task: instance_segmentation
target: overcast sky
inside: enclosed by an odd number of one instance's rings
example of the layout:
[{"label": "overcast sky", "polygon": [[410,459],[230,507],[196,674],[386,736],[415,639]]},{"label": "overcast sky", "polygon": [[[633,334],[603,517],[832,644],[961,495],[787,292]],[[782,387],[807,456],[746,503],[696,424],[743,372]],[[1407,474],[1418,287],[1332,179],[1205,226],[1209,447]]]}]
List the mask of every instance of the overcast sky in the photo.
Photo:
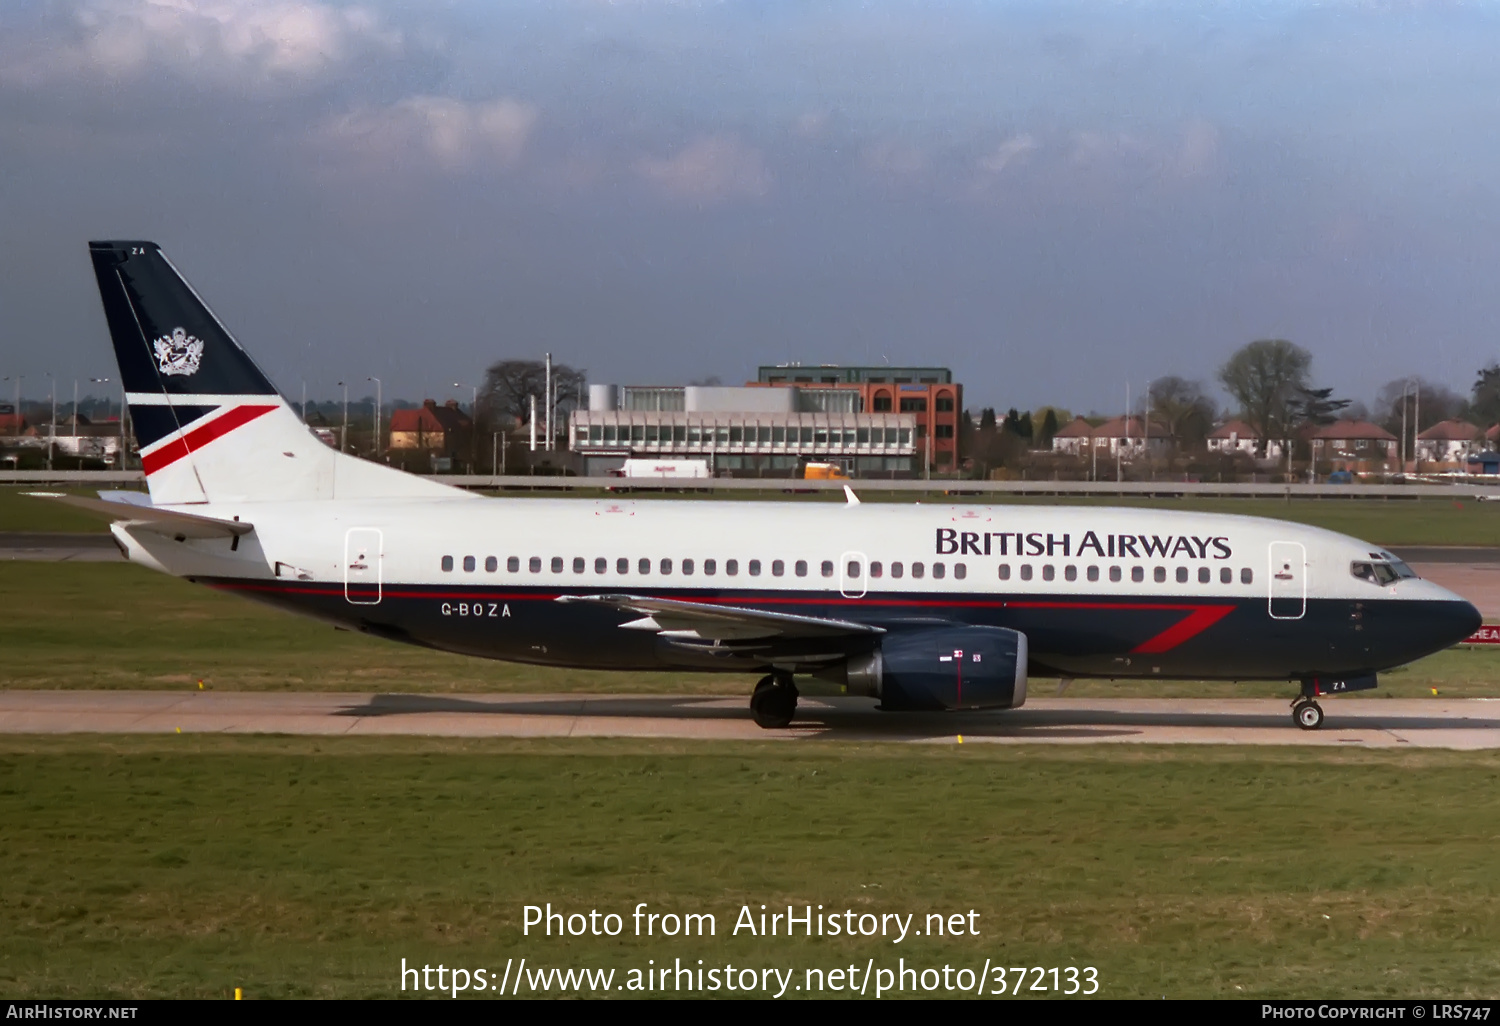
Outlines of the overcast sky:
[{"label": "overcast sky", "polygon": [[0,375],[25,374],[27,395],[46,396],[46,379],[116,375],[85,247],[89,238],[149,238],[162,246],[287,395],[337,396],[336,381],[383,377],[387,396],[465,397],[491,361],[550,352],[600,381],[678,384],[712,375],[737,383],[766,361],[948,364],[966,386],[966,404],[1116,411],[1127,384],[1170,373],[1210,382],[1232,349],[1257,337],[1286,337],[1312,351],[1317,381],[1366,402],[1385,380],[1416,372],[1466,392],[1477,367],[1496,358],[1500,287],[1500,6],[1492,3],[1096,2],[981,3],[623,2],[357,4],[223,0],[8,0],[0,15]]}]

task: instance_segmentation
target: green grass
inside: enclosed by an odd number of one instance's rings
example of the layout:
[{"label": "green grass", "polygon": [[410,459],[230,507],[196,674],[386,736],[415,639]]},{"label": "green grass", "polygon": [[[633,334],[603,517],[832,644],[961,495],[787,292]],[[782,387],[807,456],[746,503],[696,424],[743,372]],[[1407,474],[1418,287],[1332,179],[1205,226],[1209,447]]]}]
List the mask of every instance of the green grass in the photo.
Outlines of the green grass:
[{"label": "green grass", "polygon": [[[351,633],[128,564],[0,563],[0,686],[9,688],[194,689],[200,678],[211,689],[389,692],[498,692],[747,694],[753,682],[748,675],[578,671],[495,662],[402,645]],[[1434,687],[1442,697],[1500,696],[1500,650],[1482,648],[1449,650],[1382,676],[1382,687],[1368,697],[1430,697]],[[1292,696],[1297,688],[1284,682],[1106,681],[1078,680],[1067,693],[1087,697],[1235,697]],[[1032,684],[1036,696],[1053,694],[1054,683],[1039,679]],[[805,690],[815,694],[818,684],[809,681]]]},{"label": "green grass", "polygon": [[[1030,505],[1049,504],[1142,507],[1262,516],[1324,527],[1383,545],[1453,545],[1500,546],[1500,508],[1466,499],[1365,500],[1361,499],[1298,500],[1213,498],[1157,499],[1114,498],[942,496],[938,491],[925,501],[935,504],[990,502],[996,505]],[[20,494],[28,489],[0,488],[0,531],[106,531],[105,518]],[[754,498],[793,501],[843,501],[841,493],[833,492],[794,496],[775,491]],[[865,497],[867,501],[913,502],[912,495],[872,492]],[[578,492],[515,493],[517,497],[560,497]],[[720,493],[711,497],[716,502],[748,497],[737,493]],[[652,502],[652,492],[630,497]]]},{"label": "green grass", "polygon": [[[1500,831],[1500,753],[916,746],[772,743],[702,746],[688,743],[187,737],[0,739],[0,917],[0,988],[10,997],[225,997],[238,985],[251,997],[383,997],[397,995],[399,961],[501,969],[509,957],[544,966],[645,967],[647,959],[791,968],[910,964],[1095,965],[1106,997],[1492,997],[1500,990],[1500,899],[1493,858]],[[901,946],[875,940],[730,937],[741,904],[915,913],[979,911],[979,938],[909,937]],[[522,905],[547,902],[570,911],[628,912],[643,900],[655,911],[714,912],[718,935],[698,940],[522,937]]]}]

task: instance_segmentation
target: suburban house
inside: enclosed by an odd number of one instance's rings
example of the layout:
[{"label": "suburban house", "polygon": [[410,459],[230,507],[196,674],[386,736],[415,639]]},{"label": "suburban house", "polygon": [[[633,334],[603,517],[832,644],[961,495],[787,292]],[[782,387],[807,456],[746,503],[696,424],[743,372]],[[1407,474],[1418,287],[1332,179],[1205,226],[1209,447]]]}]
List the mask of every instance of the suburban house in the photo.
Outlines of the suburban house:
[{"label": "suburban house", "polygon": [[1148,448],[1152,455],[1163,455],[1171,448],[1167,428],[1157,423],[1150,423],[1148,437],[1148,425],[1144,418],[1138,416],[1121,417],[1111,419],[1093,428],[1080,416],[1060,429],[1053,437],[1053,450],[1082,455],[1089,454],[1091,445],[1102,455],[1114,456],[1118,453],[1123,458],[1131,458],[1146,453]]},{"label": "suburban house", "polygon": [[1079,416],[1062,427],[1053,435],[1052,446],[1055,451],[1078,455],[1087,453],[1094,428],[1081,416]]},{"label": "suburban house", "polygon": [[[1235,419],[1222,424],[1206,437],[1208,451],[1228,455],[1243,453],[1252,457],[1260,457],[1260,445],[1261,437],[1256,429],[1243,420]],[[1271,440],[1266,443],[1264,457],[1270,459],[1279,459],[1284,453],[1284,443],[1279,440]]]},{"label": "suburban house", "polygon": [[1306,434],[1315,460],[1375,461],[1393,463],[1397,460],[1398,439],[1393,434],[1372,422],[1361,420],[1340,420],[1330,424],[1316,428]]},{"label": "suburban house", "polygon": [[466,454],[473,430],[473,420],[460,410],[455,400],[449,400],[441,407],[433,399],[427,399],[420,408],[395,410],[391,415],[389,449],[426,450],[436,455],[449,457]]},{"label": "suburban house", "polygon": [[1476,425],[1457,419],[1450,419],[1438,423],[1417,435],[1416,455],[1419,460],[1438,462],[1462,462],[1485,447],[1485,436]]}]

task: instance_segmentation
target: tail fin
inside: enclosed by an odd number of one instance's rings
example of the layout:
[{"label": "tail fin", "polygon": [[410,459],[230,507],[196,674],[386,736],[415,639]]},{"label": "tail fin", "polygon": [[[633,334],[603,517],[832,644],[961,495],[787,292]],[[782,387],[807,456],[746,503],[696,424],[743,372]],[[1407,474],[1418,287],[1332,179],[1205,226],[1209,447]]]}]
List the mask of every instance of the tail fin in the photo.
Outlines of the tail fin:
[{"label": "tail fin", "polygon": [[153,502],[158,505],[212,502],[464,494],[448,487],[332,451],[314,435],[153,242],[137,241],[90,242],[90,251]]}]

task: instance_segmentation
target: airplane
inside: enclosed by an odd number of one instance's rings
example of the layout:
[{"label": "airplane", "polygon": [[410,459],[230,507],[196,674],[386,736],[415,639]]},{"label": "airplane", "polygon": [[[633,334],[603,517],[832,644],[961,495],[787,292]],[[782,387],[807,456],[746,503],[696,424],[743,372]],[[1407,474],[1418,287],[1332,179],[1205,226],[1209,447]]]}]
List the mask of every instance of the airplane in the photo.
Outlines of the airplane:
[{"label": "airplane", "polygon": [[845,504],[487,498],[336,451],[316,437],[153,242],[105,240],[88,244],[137,439],[149,492],[54,497],[110,516],[116,543],[132,563],[382,638],[480,657],[571,668],[731,672],[758,675],[749,706],[760,727],[785,727],[797,713],[797,676],[829,681],[890,711],[1008,709],[1023,705],[1030,676],[1296,681],[1293,721],[1304,730],[1322,726],[1321,696],[1373,688],[1378,674],[1462,641],[1482,623],[1474,605],[1417,575],[1386,549],[1323,529],[1247,516],[1126,508],[861,503],[847,486]]}]

